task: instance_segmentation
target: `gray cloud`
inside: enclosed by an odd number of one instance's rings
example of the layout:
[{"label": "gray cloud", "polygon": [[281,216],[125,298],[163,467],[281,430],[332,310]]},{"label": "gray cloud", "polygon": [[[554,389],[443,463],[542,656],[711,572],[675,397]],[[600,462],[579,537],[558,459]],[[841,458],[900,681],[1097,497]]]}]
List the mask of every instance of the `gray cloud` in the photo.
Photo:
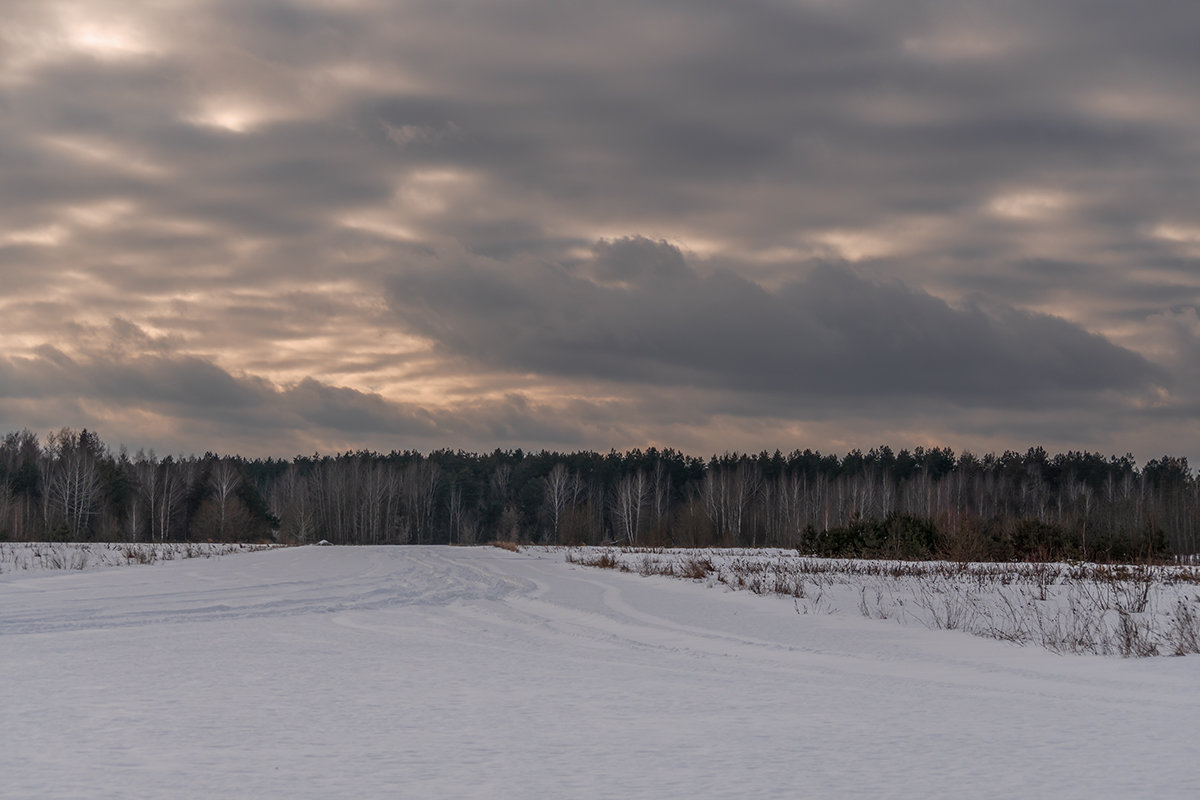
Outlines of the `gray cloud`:
[{"label": "gray cloud", "polygon": [[590,275],[562,265],[538,263],[518,268],[465,265],[404,274],[392,280],[391,304],[405,325],[455,355],[464,355],[484,364],[565,377],[589,376],[624,382],[773,393],[806,405],[861,396],[889,402],[899,395],[989,407],[1040,404],[1049,400],[1110,390],[1131,391],[1166,376],[1140,356],[1060,319],[1001,307],[989,310],[975,304],[956,309],[939,299],[897,283],[883,284],[862,280],[842,268],[819,267],[804,279],[772,292],[729,272],[697,275],[670,244],[635,238],[600,244]]},{"label": "gray cloud", "polygon": [[[311,426],[324,446],[386,434],[479,447],[520,436],[603,448],[641,442],[759,444],[775,429],[841,443],[867,427],[911,440],[992,441],[1073,430],[1078,448],[1120,431],[1119,451],[1164,440],[1161,425],[1200,403],[1200,375],[1188,311],[1200,303],[1200,178],[1195,7],[1167,0],[1146,3],[820,2],[493,3],[192,0],[167,6],[11,0],[0,35],[0,367],[0,424],[26,425],[36,393],[65,417],[51,424],[120,419],[126,408],[146,408],[177,441],[228,430],[270,446]],[[102,352],[86,340],[116,317],[140,332]]]}]

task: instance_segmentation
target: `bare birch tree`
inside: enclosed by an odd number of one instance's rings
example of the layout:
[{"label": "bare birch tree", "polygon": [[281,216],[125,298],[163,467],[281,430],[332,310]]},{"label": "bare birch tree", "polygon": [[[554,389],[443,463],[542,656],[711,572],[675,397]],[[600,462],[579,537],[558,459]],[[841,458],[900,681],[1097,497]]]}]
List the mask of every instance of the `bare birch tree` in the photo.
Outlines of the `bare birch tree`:
[{"label": "bare birch tree", "polygon": [[544,480],[544,502],[549,516],[551,533],[550,541],[553,545],[558,543],[563,515],[567,507],[573,500],[573,481],[568,469],[564,463],[560,462],[554,465]]},{"label": "bare birch tree", "polygon": [[636,546],[641,524],[642,511],[646,503],[648,495],[648,483],[645,473],[639,469],[635,473],[623,475],[617,483],[614,493],[614,499],[611,512],[613,517],[615,538],[632,546]]},{"label": "bare birch tree", "polygon": [[86,432],[77,435],[65,427],[57,434],[52,434],[49,441],[50,450],[54,457],[50,470],[49,493],[59,515],[72,538],[88,538],[91,518],[98,513],[101,485],[96,466],[96,454]]},{"label": "bare birch tree", "polygon": [[212,490],[216,508],[216,532],[218,541],[226,541],[229,535],[228,526],[234,504],[239,502],[236,493],[241,483],[241,476],[236,466],[230,458],[217,460],[213,465],[209,479],[209,484]]}]

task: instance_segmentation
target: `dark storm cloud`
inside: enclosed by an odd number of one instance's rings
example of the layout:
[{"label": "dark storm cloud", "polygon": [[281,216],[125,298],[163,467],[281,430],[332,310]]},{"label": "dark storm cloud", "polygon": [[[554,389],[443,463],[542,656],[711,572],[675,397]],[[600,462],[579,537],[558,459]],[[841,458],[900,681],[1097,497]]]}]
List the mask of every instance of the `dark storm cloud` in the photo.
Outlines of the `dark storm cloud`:
[{"label": "dark storm cloud", "polygon": [[[0,333],[5,344],[0,424],[20,426],[35,400],[60,396],[96,421],[139,407],[179,423],[250,432],[321,430],[321,445],[386,431],[444,445],[484,446],[521,437],[611,447],[667,436],[731,446],[782,426],[814,423],[831,440],[865,429],[854,408],[905,436],[1018,437],[1072,429],[1085,441],[1107,428],[1163,440],[1158,422],[1194,406],[1200,387],[1190,312],[1200,301],[1200,104],[1194,89],[1200,8],[1180,2],[824,2],[357,2],[196,0],[168,6],[11,0],[0,31]],[[116,316],[134,325],[123,346],[100,352],[86,337]]]},{"label": "dark storm cloud", "polygon": [[909,396],[989,407],[1037,404],[1060,396],[1137,388],[1165,377],[1143,358],[1061,319],[1011,309],[953,308],[939,299],[896,283],[875,284],[833,267],[819,267],[805,279],[772,292],[727,271],[701,276],[688,267],[676,247],[643,238],[602,243],[589,269],[541,263],[522,268],[467,266],[409,273],[392,281],[391,304],[405,324],[455,355],[466,355],[483,364],[569,377],[590,376],[626,382],[773,393],[807,404],[836,398]]}]

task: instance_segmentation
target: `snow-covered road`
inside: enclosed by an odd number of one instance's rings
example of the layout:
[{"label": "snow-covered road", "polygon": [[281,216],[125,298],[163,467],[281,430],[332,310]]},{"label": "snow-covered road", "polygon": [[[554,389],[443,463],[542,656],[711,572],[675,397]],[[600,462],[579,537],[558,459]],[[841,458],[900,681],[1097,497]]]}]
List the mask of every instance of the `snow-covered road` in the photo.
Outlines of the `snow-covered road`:
[{"label": "snow-covered road", "polygon": [[851,617],[798,615],[791,600],[565,564],[557,553],[517,554],[491,548],[305,548],[94,572],[3,576],[0,580],[0,797],[25,798],[420,798],[1015,797],[1200,797],[1194,750],[1200,727],[1200,658],[1066,657],[967,636]]}]

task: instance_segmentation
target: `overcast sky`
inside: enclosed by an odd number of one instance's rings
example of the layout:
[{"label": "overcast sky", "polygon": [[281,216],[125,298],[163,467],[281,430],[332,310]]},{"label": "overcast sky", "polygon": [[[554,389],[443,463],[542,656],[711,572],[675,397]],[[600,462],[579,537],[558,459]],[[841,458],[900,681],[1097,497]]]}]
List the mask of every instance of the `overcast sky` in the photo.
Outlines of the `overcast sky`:
[{"label": "overcast sky", "polygon": [[1032,446],[1200,459],[1200,31],[1197,2],[821,0],[690,2],[275,0],[4,0],[0,43],[0,430],[91,427],[112,445],[283,456],[357,448],[586,449],[669,446],[702,455],[729,450],[941,445],[979,453]]}]

